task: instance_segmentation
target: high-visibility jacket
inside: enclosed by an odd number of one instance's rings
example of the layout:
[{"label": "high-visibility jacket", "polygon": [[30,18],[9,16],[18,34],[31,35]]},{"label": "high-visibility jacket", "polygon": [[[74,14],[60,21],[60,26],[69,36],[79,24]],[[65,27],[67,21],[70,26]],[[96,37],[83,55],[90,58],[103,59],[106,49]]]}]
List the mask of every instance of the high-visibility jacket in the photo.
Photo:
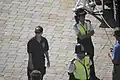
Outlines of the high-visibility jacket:
[{"label": "high-visibility jacket", "polygon": [[75,69],[73,73],[75,78],[77,79],[84,80],[90,79],[90,71],[89,58],[87,57],[84,58],[84,63],[79,62],[81,61],[75,60],[74,63],[76,68]]},{"label": "high-visibility jacket", "polygon": [[79,30],[82,36],[83,36],[87,35],[90,31],[90,26],[88,22],[86,23],[86,27],[85,29],[84,25],[80,24],[78,27]]}]

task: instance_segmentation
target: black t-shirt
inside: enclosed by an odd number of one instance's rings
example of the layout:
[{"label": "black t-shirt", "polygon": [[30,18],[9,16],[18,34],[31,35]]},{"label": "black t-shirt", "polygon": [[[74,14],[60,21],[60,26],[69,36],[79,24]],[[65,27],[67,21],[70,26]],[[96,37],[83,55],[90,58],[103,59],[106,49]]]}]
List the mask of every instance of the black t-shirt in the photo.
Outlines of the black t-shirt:
[{"label": "black t-shirt", "polygon": [[32,60],[34,67],[39,68],[40,66],[44,66],[45,64],[45,58],[44,53],[49,50],[48,42],[46,38],[45,37],[41,37],[41,41],[39,43],[36,39],[36,37],[32,37],[34,38],[30,39],[27,45],[27,50],[28,54],[31,53],[32,55]]}]

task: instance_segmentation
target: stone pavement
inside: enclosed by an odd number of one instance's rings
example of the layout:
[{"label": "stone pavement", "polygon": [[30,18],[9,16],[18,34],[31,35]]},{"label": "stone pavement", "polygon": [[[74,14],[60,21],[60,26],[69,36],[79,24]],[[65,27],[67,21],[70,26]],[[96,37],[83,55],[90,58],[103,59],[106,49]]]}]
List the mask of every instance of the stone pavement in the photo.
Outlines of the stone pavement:
[{"label": "stone pavement", "polygon": [[[49,42],[50,48],[49,52],[50,54],[51,67],[47,69],[47,73],[44,78],[44,80],[68,80],[67,70],[69,61],[73,58],[74,52],[74,46],[76,42],[76,38],[73,30],[72,29],[73,24],[74,26],[73,14],[72,9],[74,5],[74,0],[0,0],[0,80],[27,80],[26,71],[28,56],[26,50],[26,45],[28,40],[33,36],[34,36],[34,28],[39,25],[43,26],[44,28],[44,33],[43,35],[47,38]],[[96,72],[97,76],[104,80],[111,80],[112,74],[111,75],[112,69],[112,64],[107,54],[109,52],[109,48],[112,46],[108,40],[104,29],[99,28],[100,22],[93,17],[89,15],[88,16],[87,18],[91,20],[93,25],[95,28],[95,34],[92,38],[94,43],[95,49],[95,62]],[[113,34],[112,33],[111,29],[107,29],[106,31],[114,44],[114,39],[111,34]]]}]

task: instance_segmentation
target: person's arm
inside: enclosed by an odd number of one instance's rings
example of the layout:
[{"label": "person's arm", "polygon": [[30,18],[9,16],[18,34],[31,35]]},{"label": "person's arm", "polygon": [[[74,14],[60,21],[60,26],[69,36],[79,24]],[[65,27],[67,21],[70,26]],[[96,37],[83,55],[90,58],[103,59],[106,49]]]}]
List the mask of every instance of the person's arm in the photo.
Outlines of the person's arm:
[{"label": "person's arm", "polygon": [[29,68],[32,69],[34,68],[32,60],[32,55],[33,54],[29,53]]},{"label": "person's arm", "polygon": [[78,39],[82,39],[81,40],[92,36],[93,34],[94,36],[95,31],[94,33],[94,29],[90,21],[86,24],[88,25],[89,23],[90,29],[90,30],[88,34],[86,35],[82,35],[78,29],[77,26],[77,24],[75,24],[74,29],[76,33],[76,35],[80,38]]},{"label": "person's arm", "polygon": [[50,66],[49,54],[47,50],[45,53],[47,61],[47,67],[51,67]]},{"label": "person's arm", "polygon": [[90,31],[89,32],[86,36],[86,37],[90,37],[94,35],[95,31],[94,33],[94,29],[92,25],[90,20],[85,20],[87,21],[87,25],[90,27]]},{"label": "person's arm", "polygon": [[78,35],[81,40],[92,36],[94,34],[94,30],[91,31],[91,32],[86,35],[82,36],[79,34]]},{"label": "person's arm", "polygon": [[83,39],[89,37],[93,36],[95,32],[94,33],[94,29],[92,25],[91,24],[90,22],[89,25],[90,23],[89,27],[90,25],[90,30],[88,34],[82,37]]},{"label": "person's arm", "polygon": [[74,80],[75,78],[73,72],[75,69],[75,64],[71,61],[69,65],[68,70],[69,80]]},{"label": "person's arm", "polygon": [[50,67],[50,63],[48,49],[49,51],[49,47],[47,39],[45,39],[45,44],[46,42],[45,47],[45,54],[47,61],[47,67]]},{"label": "person's arm", "polygon": [[116,47],[113,49],[112,56],[112,60],[113,64],[120,64],[119,59],[120,61],[120,53],[119,55],[120,51],[120,47]]},{"label": "person's arm", "polygon": [[89,37],[93,36],[94,32],[95,34],[94,30],[90,31],[85,37]]},{"label": "person's arm", "polygon": [[112,62],[112,58],[111,53],[108,53],[108,56]]},{"label": "person's arm", "polygon": [[70,63],[68,67],[68,73],[73,73],[74,69],[75,71],[75,66],[74,62],[76,59],[75,58],[71,61],[70,62]]},{"label": "person's arm", "polygon": [[95,32],[94,33],[94,28],[91,23],[92,22],[89,22],[90,28],[90,33],[87,35],[92,36],[93,36]]},{"label": "person's arm", "polygon": [[89,66],[91,66],[93,64],[90,58],[90,56],[86,55],[85,59],[86,57],[89,61]]},{"label": "person's arm", "polygon": [[28,51],[29,61],[28,59],[29,66],[27,66],[31,69],[33,69],[33,65],[32,58],[32,44],[30,40],[27,45],[27,53]]},{"label": "person's arm", "polygon": [[75,64],[73,63],[72,62],[69,66],[68,71],[68,73],[73,73],[73,72],[75,68]]},{"label": "person's arm", "polygon": [[89,65],[91,66],[93,64],[91,60],[90,59],[89,57]]}]

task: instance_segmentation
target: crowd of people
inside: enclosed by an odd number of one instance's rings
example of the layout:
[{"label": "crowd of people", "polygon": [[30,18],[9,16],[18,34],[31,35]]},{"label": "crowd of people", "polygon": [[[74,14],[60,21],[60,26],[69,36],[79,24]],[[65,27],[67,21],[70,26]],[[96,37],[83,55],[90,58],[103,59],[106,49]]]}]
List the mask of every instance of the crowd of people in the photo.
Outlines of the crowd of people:
[{"label": "crowd of people", "polygon": [[[78,9],[73,12],[75,12],[75,16],[74,17],[76,22],[73,28],[77,37],[76,41],[75,50],[75,54],[76,54],[75,58],[71,60],[68,69],[69,80],[101,80],[96,76],[95,72],[94,61],[94,47],[91,36],[95,35],[94,34],[94,27],[92,25],[90,20],[86,20],[85,17],[87,13],[86,12],[84,9]],[[40,26],[37,26],[35,29],[35,36],[29,40],[27,46],[27,50],[29,57],[27,70],[28,80],[43,80],[43,78],[46,72],[45,60],[45,56],[47,60],[47,67],[50,67],[49,52],[48,54],[49,47],[48,42],[46,38],[42,36],[43,30],[44,29]],[[114,65],[113,74],[113,80],[119,80],[120,78],[119,76],[120,72],[120,29],[116,29],[114,32],[114,36],[116,37],[117,42],[113,48],[112,51],[112,61]]]}]

